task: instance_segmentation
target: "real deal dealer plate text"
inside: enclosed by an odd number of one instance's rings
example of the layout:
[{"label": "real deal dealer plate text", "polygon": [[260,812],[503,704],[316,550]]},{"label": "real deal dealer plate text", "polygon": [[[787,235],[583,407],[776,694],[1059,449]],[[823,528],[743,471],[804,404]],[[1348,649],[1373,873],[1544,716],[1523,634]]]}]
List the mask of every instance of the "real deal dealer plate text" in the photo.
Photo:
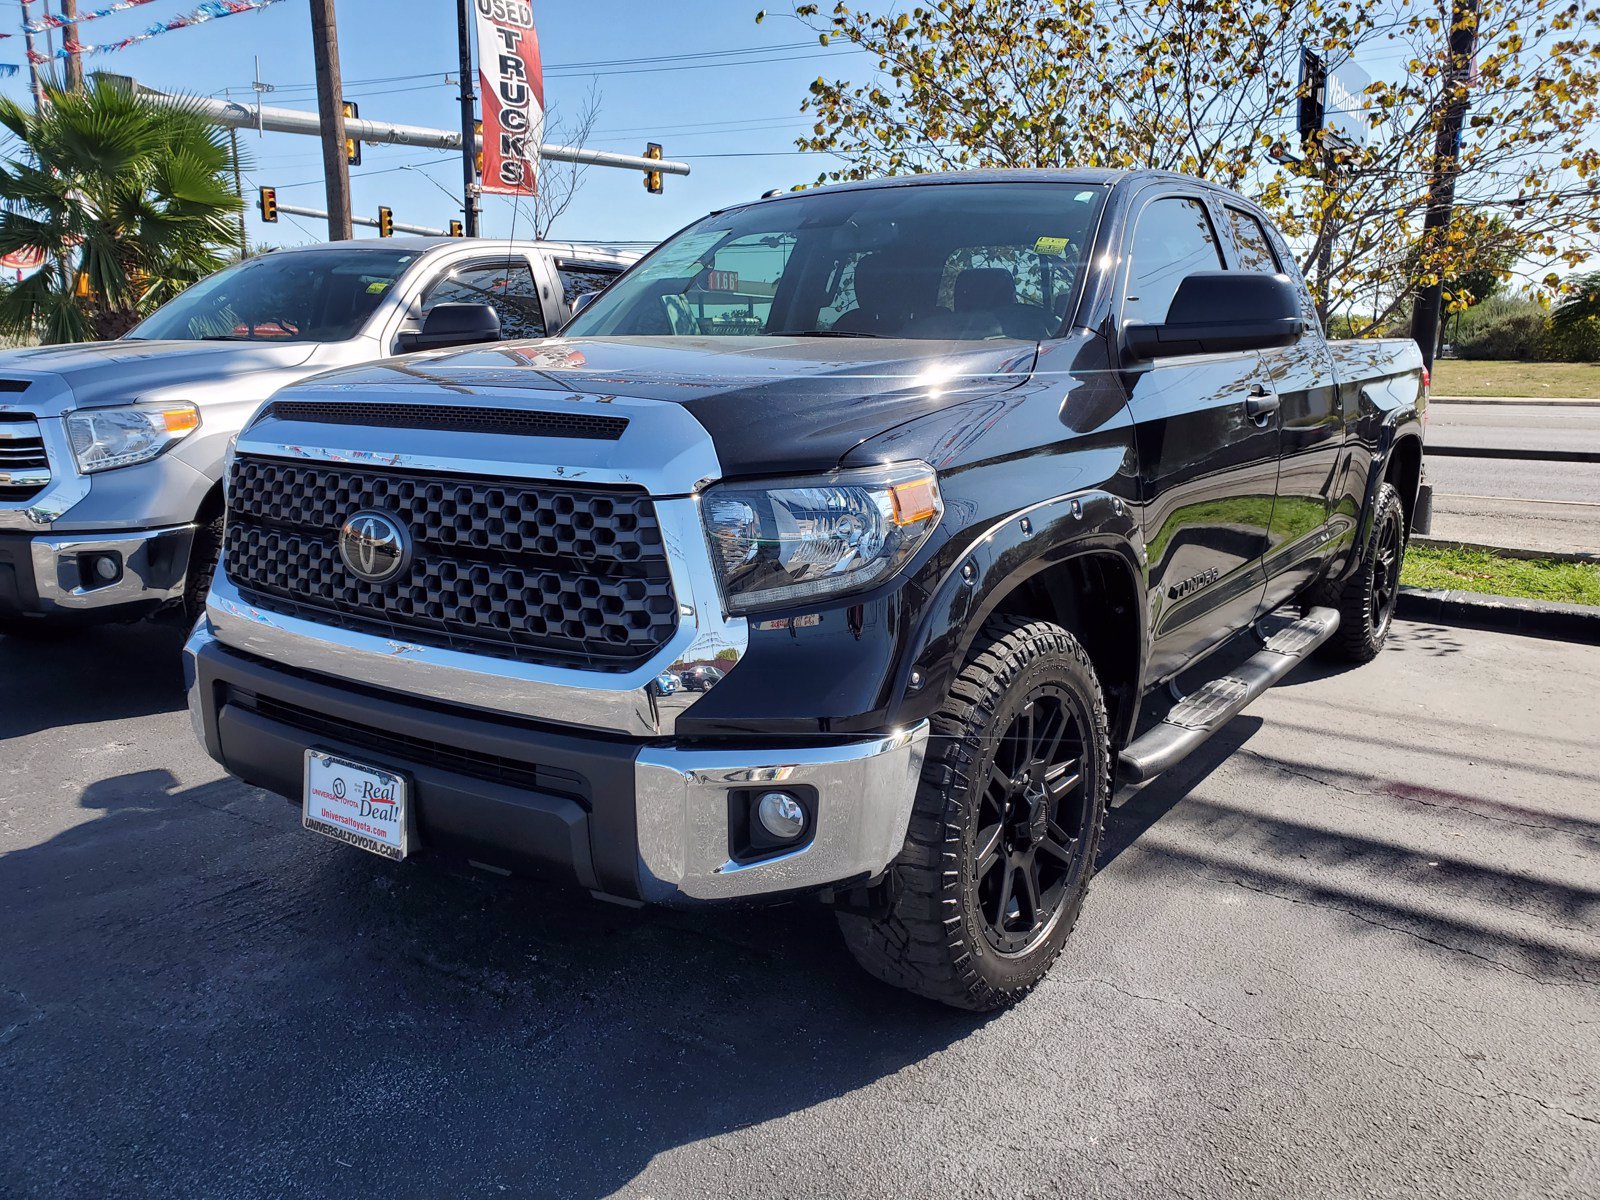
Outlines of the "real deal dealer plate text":
[{"label": "real deal dealer plate text", "polygon": [[304,827],[397,862],[408,855],[407,798],[406,780],[402,776],[312,749],[306,752],[303,815]]}]

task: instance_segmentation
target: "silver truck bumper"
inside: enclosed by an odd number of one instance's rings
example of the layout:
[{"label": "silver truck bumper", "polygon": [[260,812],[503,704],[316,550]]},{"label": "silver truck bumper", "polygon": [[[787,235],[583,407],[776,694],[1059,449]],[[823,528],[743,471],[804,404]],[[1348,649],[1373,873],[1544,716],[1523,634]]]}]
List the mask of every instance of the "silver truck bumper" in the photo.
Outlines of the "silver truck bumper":
[{"label": "silver truck bumper", "polygon": [[[185,683],[196,735],[212,756],[237,775],[298,802],[304,752],[314,744],[410,774],[417,785],[419,847],[448,851],[464,843],[476,860],[513,869],[570,871],[580,886],[660,904],[736,901],[820,888],[875,876],[896,858],[904,846],[928,735],[927,722],[896,733],[823,747],[711,749],[625,743],[568,732],[506,734],[505,724],[458,711],[414,708],[405,694],[353,693],[330,677],[284,676],[274,664],[240,657],[217,638],[203,617],[184,648]],[[484,783],[463,772],[459,755],[448,763],[430,755],[429,742],[440,740],[467,755],[550,763],[596,782],[587,808]],[[761,857],[736,853],[739,808],[769,789],[799,795],[810,813],[809,827],[791,850],[768,849]],[[299,728],[285,715],[290,704],[343,722],[345,730],[382,729],[386,739],[382,749],[365,748],[359,737]],[[600,861],[624,863],[609,879]],[[263,708],[261,696],[283,703]]]},{"label": "silver truck bumper", "polygon": [[155,606],[181,596],[195,527],[184,525],[146,531],[41,535],[27,539],[38,613],[47,615],[142,605]]},{"label": "silver truck bumper", "polygon": [[[646,748],[636,760],[636,808],[643,900],[668,901],[678,894],[693,900],[735,899],[818,887],[880,873],[904,847],[928,734],[927,721],[909,730],[848,745],[799,750]],[[730,816],[738,794],[772,789],[804,792],[816,798],[809,840],[797,850],[743,863],[730,857]]]}]

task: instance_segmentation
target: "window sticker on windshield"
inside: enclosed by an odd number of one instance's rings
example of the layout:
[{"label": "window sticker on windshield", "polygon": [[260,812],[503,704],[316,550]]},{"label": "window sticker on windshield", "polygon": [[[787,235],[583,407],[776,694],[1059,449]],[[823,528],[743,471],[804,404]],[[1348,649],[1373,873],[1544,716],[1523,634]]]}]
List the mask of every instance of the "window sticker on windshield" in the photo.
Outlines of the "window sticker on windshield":
[{"label": "window sticker on windshield", "polygon": [[369,294],[381,294],[389,287],[391,281],[387,280],[375,280],[367,284],[366,291]]},{"label": "window sticker on windshield", "polygon": [[1063,256],[1070,244],[1070,239],[1063,237],[1042,237],[1037,239],[1034,245],[1034,251],[1039,254],[1045,254]]}]

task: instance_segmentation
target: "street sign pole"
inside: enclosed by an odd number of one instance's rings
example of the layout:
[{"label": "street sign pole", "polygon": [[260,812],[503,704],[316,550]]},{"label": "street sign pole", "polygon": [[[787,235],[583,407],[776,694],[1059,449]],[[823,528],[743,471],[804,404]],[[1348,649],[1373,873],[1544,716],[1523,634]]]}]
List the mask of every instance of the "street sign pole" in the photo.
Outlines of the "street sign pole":
[{"label": "street sign pole", "polygon": [[479,232],[478,184],[475,165],[476,151],[473,74],[469,0],[457,0],[461,118],[461,143],[463,178],[463,210],[466,237],[477,237]]},{"label": "street sign pole", "polygon": [[349,177],[345,143],[346,135],[341,93],[336,24],[332,0],[310,0],[315,68],[328,210],[329,240],[345,240],[352,236]]}]

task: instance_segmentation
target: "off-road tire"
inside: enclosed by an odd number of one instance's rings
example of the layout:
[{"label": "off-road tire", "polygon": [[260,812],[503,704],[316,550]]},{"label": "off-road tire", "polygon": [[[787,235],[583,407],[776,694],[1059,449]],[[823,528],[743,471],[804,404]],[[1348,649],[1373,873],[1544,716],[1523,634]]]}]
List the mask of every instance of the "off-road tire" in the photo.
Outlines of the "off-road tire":
[{"label": "off-road tire", "polygon": [[218,562],[223,540],[224,516],[219,514],[206,523],[197,527],[192,544],[183,598],[182,613],[185,624],[191,627],[205,610],[206,599]]},{"label": "off-road tire", "polygon": [[[1017,1002],[1042,978],[1059,954],[1080,913],[1098,849],[1110,791],[1109,732],[1102,690],[1088,655],[1069,631],[1048,622],[1001,619],[986,624],[971,656],[933,719],[906,845],[891,867],[889,909],[878,917],[842,912],[837,915],[847,946],[861,965],[880,980],[956,1007],[985,1012]],[[1060,903],[1050,925],[1038,920],[1039,940],[1013,956],[998,952],[985,931],[994,928],[981,909],[976,837],[989,783],[1005,733],[1039,688],[1049,688],[1064,713],[1070,708],[1077,723],[1081,781],[1073,805],[1082,820],[1072,844],[1082,868],[1060,880]]]},{"label": "off-road tire", "polygon": [[1317,602],[1337,608],[1341,619],[1339,629],[1319,648],[1319,655],[1331,661],[1358,664],[1369,662],[1382,650],[1391,627],[1399,592],[1399,576],[1407,541],[1405,513],[1398,491],[1387,481],[1380,488],[1375,505],[1371,533],[1358,571],[1337,590],[1326,589]]}]

